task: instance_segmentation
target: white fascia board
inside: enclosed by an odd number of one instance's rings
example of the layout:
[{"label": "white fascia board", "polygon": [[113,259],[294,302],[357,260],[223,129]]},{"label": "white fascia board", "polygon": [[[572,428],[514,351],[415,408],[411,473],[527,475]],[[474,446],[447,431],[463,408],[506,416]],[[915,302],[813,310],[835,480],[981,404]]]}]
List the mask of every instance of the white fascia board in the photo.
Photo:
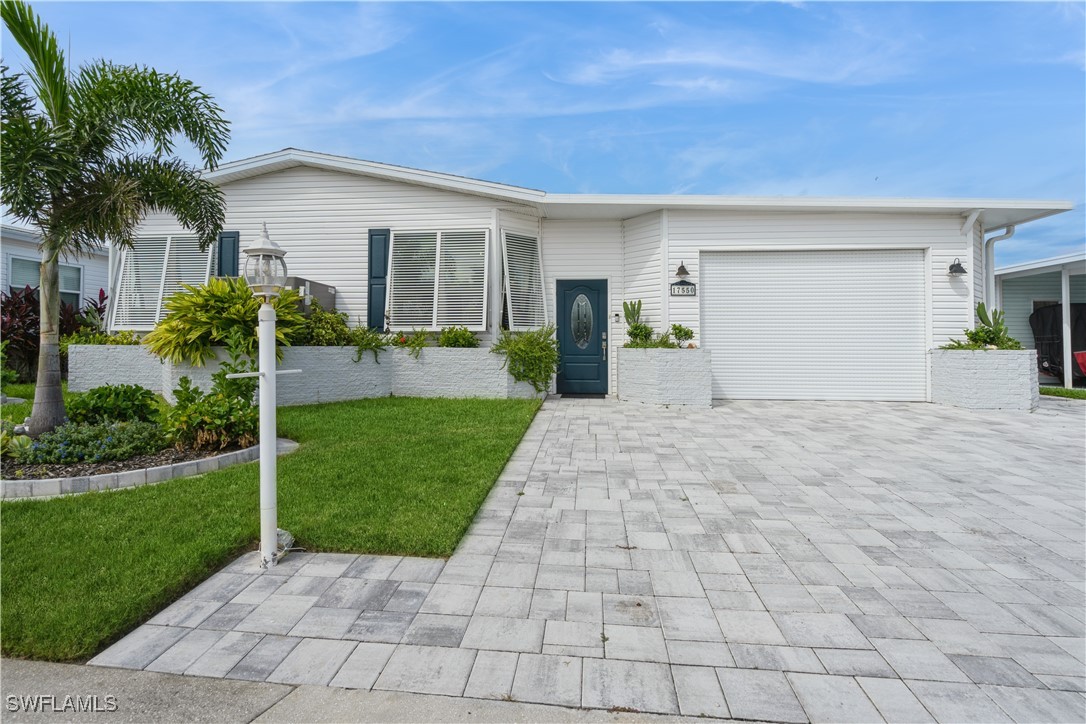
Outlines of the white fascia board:
[{"label": "white fascia board", "polygon": [[995,276],[1002,279],[1009,279],[1030,276],[1058,271],[1067,268],[1072,275],[1086,274],[1086,251],[1067,255],[1002,267],[995,270]]},{"label": "white fascia board", "polygon": [[204,177],[220,184],[297,166],[308,166],[378,178],[521,203],[539,202],[546,196],[546,192],[442,173],[421,170],[294,149],[285,150],[223,165],[211,172],[205,172]]}]

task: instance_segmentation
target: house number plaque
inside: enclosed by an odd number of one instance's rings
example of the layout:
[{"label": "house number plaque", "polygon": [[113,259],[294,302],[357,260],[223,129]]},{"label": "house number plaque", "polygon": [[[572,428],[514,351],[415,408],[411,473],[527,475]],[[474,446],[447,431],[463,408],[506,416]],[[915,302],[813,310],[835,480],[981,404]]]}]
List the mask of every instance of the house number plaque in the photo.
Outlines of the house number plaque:
[{"label": "house number plaque", "polygon": [[697,296],[697,284],[685,280],[681,280],[670,284],[670,296]]}]

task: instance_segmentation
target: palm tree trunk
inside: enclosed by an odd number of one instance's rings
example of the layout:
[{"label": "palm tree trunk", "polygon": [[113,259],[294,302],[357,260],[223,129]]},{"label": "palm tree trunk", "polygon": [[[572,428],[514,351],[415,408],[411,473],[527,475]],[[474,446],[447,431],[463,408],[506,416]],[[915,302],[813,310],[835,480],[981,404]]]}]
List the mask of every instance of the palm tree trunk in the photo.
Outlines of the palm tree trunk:
[{"label": "palm tree trunk", "polygon": [[30,435],[35,436],[51,431],[64,422],[66,417],[61,382],[61,371],[59,349],[60,304],[59,291],[59,265],[57,259],[45,250],[40,269],[39,301],[40,305],[40,344],[35,395],[29,426]]}]

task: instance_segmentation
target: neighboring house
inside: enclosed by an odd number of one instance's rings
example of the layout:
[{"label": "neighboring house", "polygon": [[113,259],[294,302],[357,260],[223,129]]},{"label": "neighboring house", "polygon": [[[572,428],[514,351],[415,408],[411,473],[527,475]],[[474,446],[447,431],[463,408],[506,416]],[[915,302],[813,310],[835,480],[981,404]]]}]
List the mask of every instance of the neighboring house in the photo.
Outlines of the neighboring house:
[{"label": "neighboring house", "polygon": [[[1068,210],[1071,203],[1050,201],[557,194],[431,172],[290,149],[223,165],[206,176],[221,186],[228,204],[222,243],[203,252],[171,216],[153,214],[142,226],[134,250],[118,253],[112,327],[147,330],[163,317],[162,296],[215,274],[237,273],[237,250],[256,238],[262,221],[285,251],[290,274],[335,287],[337,307],[357,323],[400,330],[465,325],[488,341],[504,323],[516,331],[555,322],[563,354],[556,391],[615,394],[620,386],[615,358],[624,340],[623,300],[643,300],[643,318],[660,332],[677,322],[694,329],[696,343],[712,352],[714,398],[929,400],[929,350],[972,326],[974,306],[993,285],[985,262],[985,234]],[[965,267],[962,276],[947,273],[956,261]]]},{"label": "neighboring house", "polygon": [[[39,249],[40,237],[37,231],[4,223],[0,228],[0,276],[5,294],[11,286],[20,289],[26,286],[38,287],[40,279],[41,253]],[[99,291],[108,288],[108,252],[105,247],[88,255],[75,259],[61,258],[59,273],[60,296],[63,301],[74,305],[76,309],[83,308],[86,298],[91,297],[97,299]]]},{"label": "neighboring house", "polygon": [[[1031,315],[1041,307],[1086,303],[1086,250],[1075,254],[1002,267],[995,271],[997,306],[1004,311],[1006,324],[1011,335],[1020,341],[1025,348],[1037,348],[1029,319]],[[1068,358],[1066,345],[1063,359]],[[1069,380],[1059,380],[1069,386]],[[1069,365],[1065,371],[1071,372]]]}]

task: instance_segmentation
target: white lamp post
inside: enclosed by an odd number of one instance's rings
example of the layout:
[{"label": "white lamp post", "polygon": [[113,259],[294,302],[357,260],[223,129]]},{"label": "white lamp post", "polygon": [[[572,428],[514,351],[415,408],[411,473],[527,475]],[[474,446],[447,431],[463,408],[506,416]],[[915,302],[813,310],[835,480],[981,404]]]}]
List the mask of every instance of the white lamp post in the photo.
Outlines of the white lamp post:
[{"label": "white lamp post", "polygon": [[261,568],[275,566],[278,558],[276,414],[276,312],[271,303],[286,283],[287,270],[284,258],[285,252],[269,238],[265,223],[261,233],[245,250],[244,277],[255,295],[262,298],[258,319],[258,366],[259,386],[260,501],[261,517],[260,542]]}]

